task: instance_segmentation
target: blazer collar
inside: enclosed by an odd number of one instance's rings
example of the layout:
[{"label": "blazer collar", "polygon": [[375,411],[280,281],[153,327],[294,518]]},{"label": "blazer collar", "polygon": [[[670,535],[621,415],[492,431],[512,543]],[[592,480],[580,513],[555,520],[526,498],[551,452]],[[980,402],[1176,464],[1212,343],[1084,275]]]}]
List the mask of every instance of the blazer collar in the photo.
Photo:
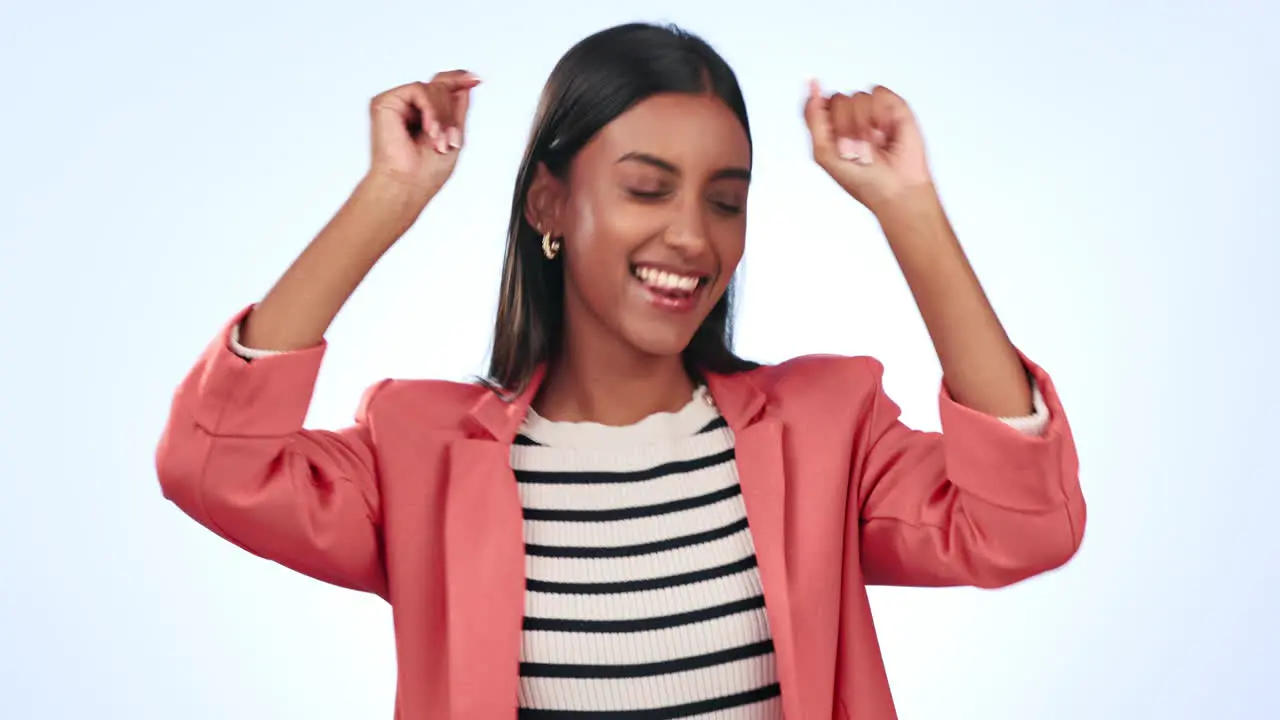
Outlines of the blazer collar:
[{"label": "blazer collar", "polygon": [[706,383],[719,411],[731,428],[737,431],[744,429],[760,419],[767,403],[767,396],[757,385],[752,373],[748,372],[729,374],[705,373]]},{"label": "blazer collar", "polygon": [[494,439],[505,444],[512,443],[545,377],[545,364],[538,364],[526,388],[515,396],[505,396],[491,389],[485,389],[478,401],[473,405],[469,413],[470,420]]},{"label": "blazer collar", "polygon": [[[485,391],[471,409],[469,415],[471,421],[497,441],[508,444],[513,441],[528,412],[530,406],[545,379],[546,369],[545,364],[539,364],[526,388],[516,396],[505,396],[493,391]],[[749,372],[730,374],[706,373],[706,383],[719,411],[731,427],[737,430],[747,427],[760,418],[768,397],[758,386]]]}]

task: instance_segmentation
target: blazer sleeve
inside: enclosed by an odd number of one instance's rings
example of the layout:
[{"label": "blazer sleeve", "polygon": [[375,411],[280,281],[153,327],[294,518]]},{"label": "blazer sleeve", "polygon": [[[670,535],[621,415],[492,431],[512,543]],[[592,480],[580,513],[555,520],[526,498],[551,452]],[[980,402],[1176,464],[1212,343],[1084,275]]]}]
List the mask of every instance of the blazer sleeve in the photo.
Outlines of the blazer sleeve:
[{"label": "blazer sleeve", "polygon": [[303,425],[326,345],[294,352],[278,353],[250,360],[231,352],[229,341],[248,309],[238,314],[208,348],[177,390],[156,456],[157,474],[164,495],[197,522],[246,550],[323,581],[385,596],[387,587],[380,540],[381,514],[375,454],[367,420],[368,410],[385,382],[367,391],[353,426],[338,431],[304,430]]},{"label": "blazer sleeve", "polygon": [[1065,564],[1079,548],[1085,527],[1085,505],[1079,484],[1076,449],[1063,409],[1049,375],[1024,356],[1023,362],[1041,392],[1050,417],[1041,434],[1030,434],[952,401],[944,386],[940,394],[941,434],[908,429],[899,419],[900,409],[882,390],[883,365],[868,358],[875,383],[862,416],[863,425],[854,464],[854,481],[858,491],[861,563],[867,584],[907,586],[954,586],[1003,587]]}]

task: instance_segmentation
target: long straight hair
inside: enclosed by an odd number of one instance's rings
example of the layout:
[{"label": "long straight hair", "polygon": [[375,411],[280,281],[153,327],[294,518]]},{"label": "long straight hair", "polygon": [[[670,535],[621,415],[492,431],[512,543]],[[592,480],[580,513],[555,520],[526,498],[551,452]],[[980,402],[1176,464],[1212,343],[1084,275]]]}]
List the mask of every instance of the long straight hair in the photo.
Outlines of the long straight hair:
[{"label": "long straight hair", "polygon": [[[488,373],[486,385],[510,395],[525,390],[539,364],[553,362],[563,340],[565,279],[562,262],[549,262],[542,254],[540,233],[526,220],[526,199],[540,163],[555,177],[565,179],[571,162],[586,143],[611,121],[646,98],[663,93],[714,94],[737,116],[751,144],[750,130],[744,98],[732,68],[703,40],[676,27],[636,23],[617,26],[594,34],[571,48],[555,66],[544,88],[515,185]],[[732,281],[682,354],[686,370],[696,377],[705,372],[730,373],[758,367],[732,352],[732,297],[736,283]]]}]

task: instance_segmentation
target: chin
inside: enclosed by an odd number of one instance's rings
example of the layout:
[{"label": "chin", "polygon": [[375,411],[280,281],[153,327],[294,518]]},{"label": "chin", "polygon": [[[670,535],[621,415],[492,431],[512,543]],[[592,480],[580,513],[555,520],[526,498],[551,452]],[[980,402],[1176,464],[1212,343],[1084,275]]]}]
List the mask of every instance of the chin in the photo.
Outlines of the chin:
[{"label": "chin", "polygon": [[678,327],[673,324],[662,323],[658,324],[645,323],[641,325],[624,328],[623,337],[642,354],[655,357],[663,357],[680,356],[688,346],[696,330],[696,326],[690,328]]}]

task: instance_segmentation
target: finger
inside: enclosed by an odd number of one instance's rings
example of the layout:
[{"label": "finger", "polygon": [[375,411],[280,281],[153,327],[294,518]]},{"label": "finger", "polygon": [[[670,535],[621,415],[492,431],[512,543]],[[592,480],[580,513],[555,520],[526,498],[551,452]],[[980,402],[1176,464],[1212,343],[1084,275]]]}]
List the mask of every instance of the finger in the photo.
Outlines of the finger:
[{"label": "finger", "polygon": [[452,70],[439,73],[433,78],[431,85],[444,88],[449,94],[448,102],[451,121],[445,123],[445,141],[448,147],[458,150],[462,145],[466,118],[469,107],[470,91],[481,82],[480,78],[470,71],[460,70]]},{"label": "finger", "polygon": [[870,164],[875,156],[875,149],[883,146],[884,135],[876,127],[871,94],[864,92],[857,92],[852,97],[852,134],[855,141],[863,144],[857,149],[858,159],[866,164]]},{"label": "finger", "polygon": [[462,147],[469,107],[471,93],[471,89],[462,89],[451,92],[452,109],[455,125],[448,130],[449,141],[451,146],[457,149]]},{"label": "finger", "polygon": [[424,83],[411,83],[391,89],[377,96],[371,101],[371,111],[375,114],[391,113],[404,123],[421,124],[425,127],[430,110],[428,97]]},{"label": "finger", "polygon": [[813,150],[815,158],[834,155],[834,144],[835,140],[832,130],[829,113],[829,103],[823,94],[820,85],[817,80],[810,80],[807,97],[804,106],[804,118],[810,132],[813,146]]},{"label": "finger", "polygon": [[419,129],[427,144],[439,153],[447,152],[448,148],[445,130],[448,120],[447,115],[441,112],[442,104],[439,99],[441,91],[428,83],[417,82],[405,87],[404,99],[412,103],[418,110],[420,118]]},{"label": "finger", "polygon": [[873,158],[872,146],[868,141],[865,129],[866,121],[864,117],[867,113],[865,108],[866,98],[856,94],[852,97],[837,93],[832,96],[830,102],[830,111],[832,130],[835,140],[836,152],[842,160],[853,161],[862,164],[870,164]]},{"label": "finger", "polygon": [[416,140],[422,135],[429,134],[434,117],[425,84],[421,83],[410,83],[389,90],[373,98],[370,110],[373,124],[388,133],[408,132],[410,136]]},{"label": "finger", "polygon": [[432,82],[426,86],[433,117],[432,128],[434,132],[430,135],[434,149],[438,152],[444,153],[455,147],[455,139],[460,142],[460,133],[457,128],[458,122],[454,114],[454,109],[452,93],[446,86]]},{"label": "finger", "polygon": [[468,90],[477,86],[481,82],[480,78],[473,73],[463,70],[451,70],[438,73],[432,78],[431,83],[434,84],[438,83],[446,87],[450,90]]},{"label": "finger", "polygon": [[884,146],[892,142],[904,125],[911,122],[911,114],[905,101],[894,92],[882,86],[875,86],[870,94],[871,98],[873,132],[876,136],[877,144]]},{"label": "finger", "polygon": [[862,92],[857,92],[850,96],[839,95],[839,99],[833,98],[832,107],[833,124],[837,137],[846,137],[857,140],[870,140],[872,128],[872,104],[870,95]]}]

